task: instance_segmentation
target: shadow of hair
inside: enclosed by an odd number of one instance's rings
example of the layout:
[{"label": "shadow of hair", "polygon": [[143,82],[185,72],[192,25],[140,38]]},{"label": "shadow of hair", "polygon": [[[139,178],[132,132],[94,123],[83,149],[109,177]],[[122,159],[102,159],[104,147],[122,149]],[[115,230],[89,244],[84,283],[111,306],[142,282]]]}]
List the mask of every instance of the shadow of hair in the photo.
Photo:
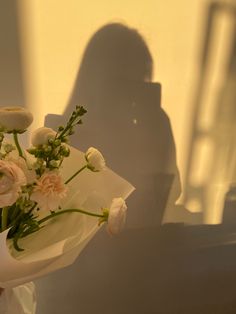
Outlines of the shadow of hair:
[{"label": "shadow of hair", "polygon": [[153,67],[153,62],[152,57],[147,45],[141,35],[134,29],[118,23],[112,23],[104,26],[95,33],[89,41],[85,50],[69,101],[64,113],[68,116],[76,104],[85,104],[89,107],[95,103],[98,96],[104,88],[107,89],[111,86],[112,82],[119,80],[150,81],[152,77]]}]

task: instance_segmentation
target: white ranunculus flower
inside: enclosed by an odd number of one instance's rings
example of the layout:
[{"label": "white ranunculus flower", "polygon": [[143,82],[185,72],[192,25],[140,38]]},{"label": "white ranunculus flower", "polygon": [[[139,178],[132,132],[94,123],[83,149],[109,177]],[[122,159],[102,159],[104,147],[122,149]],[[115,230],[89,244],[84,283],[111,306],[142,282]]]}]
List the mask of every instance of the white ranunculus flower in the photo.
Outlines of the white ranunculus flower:
[{"label": "white ranunculus flower", "polygon": [[85,155],[86,160],[88,164],[88,168],[92,170],[93,171],[100,171],[104,169],[105,167],[105,161],[103,156],[96,148],[92,147],[90,147],[87,151]]},{"label": "white ranunculus flower", "polygon": [[26,109],[22,107],[15,106],[9,107],[0,107],[0,127],[3,127],[6,131],[10,132],[15,131],[23,131],[27,129],[31,124],[33,120],[33,115]]},{"label": "white ranunculus flower", "polygon": [[110,207],[107,225],[107,229],[109,233],[113,235],[119,233],[122,229],[124,226],[126,219],[127,207],[125,202],[123,198],[119,197],[121,198],[115,198],[113,199]]},{"label": "white ranunculus flower", "polygon": [[31,141],[32,145],[36,147],[40,146],[41,145],[48,144],[48,140],[51,139],[55,138],[56,133],[53,129],[45,127],[41,127],[32,132]]},{"label": "white ranunculus flower", "polygon": [[18,198],[21,190],[21,187],[27,183],[27,180],[25,175],[22,169],[15,164],[15,163],[10,161],[0,160],[0,208],[2,208],[6,206],[10,206],[14,204]]}]

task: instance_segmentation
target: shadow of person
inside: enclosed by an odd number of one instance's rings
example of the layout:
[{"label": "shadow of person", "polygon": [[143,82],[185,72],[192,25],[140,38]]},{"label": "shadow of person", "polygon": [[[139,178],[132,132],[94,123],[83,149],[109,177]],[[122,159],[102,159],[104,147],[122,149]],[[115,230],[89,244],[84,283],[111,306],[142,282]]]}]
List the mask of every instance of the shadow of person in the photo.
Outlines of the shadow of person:
[{"label": "shadow of person", "polygon": [[[46,313],[111,313],[116,314],[141,313],[216,313],[216,308],[221,306],[222,283],[230,302],[234,292],[233,277],[229,270],[226,278],[225,269],[235,269],[234,263],[235,249],[227,247],[216,248],[215,244],[219,243],[219,236],[225,239],[224,229],[220,234],[217,226],[208,226],[184,227],[180,224],[167,224],[159,228],[164,215],[171,221],[186,220],[186,215],[176,209],[174,204],[180,193],[180,181],[177,167],[174,141],[169,120],[160,105],[160,84],[151,82],[152,76],[152,57],[146,44],[137,31],[120,24],[111,24],[103,27],[92,37],[85,51],[71,97],[63,116],[49,115],[45,121],[48,126],[57,126],[65,121],[76,104],[84,104],[88,109],[88,114],[77,135],[72,138],[72,144],[83,150],[90,144],[97,147],[103,152],[110,167],[129,180],[136,186],[136,191],[128,200],[128,228],[115,238],[109,238],[102,228],[92,240],[73,266],[47,278],[38,280],[37,286],[39,293],[39,312]],[[195,249],[205,247],[207,238],[212,246],[211,250]],[[217,304],[211,312],[211,304]],[[218,313],[225,313],[224,309]],[[55,291],[55,287],[61,287]]]},{"label": "shadow of person", "polygon": [[69,102],[65,110],[61,122],[53,114],[46,117],[46,126],[56,126],[67,119],[75,106],[82,103],[88,110],[87,116],[84,120],[84,124],[78,131],[79,136],[74,136],[71,141],[72,145],[84,150],[90,145],[97,147],[104,155],[108,166],[127,179],[136,187],[136,192],[128,199],[129,212],[127,224],[128,228],[139,227],[160,226],[167,206],[167,220],[175,221],[180,217],[173,210],[175,201],[180,196],[180,183],[179,174],[176,164],[176,155],[174,141],[169,120],[166,114],[160,105],[161,99],[161,86],[157,83],[152,83],[153,62],[152,57],[147,45],[142,37],[136,30],[121,24],[114,23],[105,25],[94,34],[86,47]]}]

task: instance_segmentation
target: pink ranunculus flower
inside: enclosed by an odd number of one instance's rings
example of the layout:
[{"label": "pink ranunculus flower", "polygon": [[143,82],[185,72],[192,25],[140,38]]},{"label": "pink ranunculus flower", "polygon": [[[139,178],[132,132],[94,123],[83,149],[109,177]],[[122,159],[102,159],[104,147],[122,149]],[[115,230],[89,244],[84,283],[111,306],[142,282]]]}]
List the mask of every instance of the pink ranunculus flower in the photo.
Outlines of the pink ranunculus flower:
[{"label": "pink ranunculus flower", "polygon": [[67,188],[63,182],[62,178],[58,173],[57,171],[50,171],[45,173],[44,173],[40,178],[36,180],[36,185],[31,195],[31,200],[37,202],[38,206],[41,210],[44,210],[49,211],[58,209],[62,199],[66,196],[67,192]]},{"label": "pink ranunculus flower", "polygon": [[126,204],[123,198],[119,197],[120,198],[114,198],[112,201],[109,211],[109,213],[107,225],[107,231],[111,234],[113,235],[119,233],[123,228],[126,220],[126,216],[127,208]]},{"label": "pink ranunculus flower", "polygon": [[0,160],[0,208],[13,205],[16,201],[18,199],[20,191],[21,191],[21,187],[28,183],[25,175],[22,169],[19,167],[13,162],[12,161]]},{"label": "pink ranunculus flower", "polygon": [[27,160],[13,153],[11,153],[7,156],[6,156],[5,160],[10,161],[17,165],[24,173],[26,177],[27,181],[27,183],[33,183],[34,180],[35,182],[36,176],[35,172],[32,168],[32,165],[35,160],[33,159],[31,155],[26,152],[26,154]]}]

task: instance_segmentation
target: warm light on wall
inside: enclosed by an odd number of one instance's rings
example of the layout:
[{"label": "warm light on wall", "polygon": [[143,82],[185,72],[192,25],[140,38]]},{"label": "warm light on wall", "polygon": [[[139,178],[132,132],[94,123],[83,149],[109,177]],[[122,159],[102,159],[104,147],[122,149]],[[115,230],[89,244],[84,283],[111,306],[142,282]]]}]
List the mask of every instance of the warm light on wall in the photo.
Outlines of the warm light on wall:
[{"label": "warm light on wall", "polygon": [[38,11],[38,1],[19,0],[21,1],[17,1],[18,13],[19,34],[21,41],[21,54],[24,86],[26,98],[26,105],[34,114],[34,121],[31,128],[35,128],[43,125],[44,120],[45,110],[43,98],[43,88],[42,90],[43,80],[42,69],[40,64],[39,59],[41,48],[41,38],[38,33],[39,22],[37,13]]},{"label": "warm light on wall", "polygon": [[162,82],[163,88],[163,106],[170,115],[177,145],[179,166],[183,168],[183,152],[185,145],[185,130],[182,122],[186,120],[189,108],[189,98],[191,89],[195,81],[195,66],[200,28],[203,19],[204,5],[209,1],[203,0],[190,1],[186,0],[177,1],[169,0],[163,2],[159,0],[139,1],[130,0],[112,1],[105,0],[82,3],[76,0],[64,1],[52,0],[48,1],[42,0],[23,0],[19,2],[23,40],[26,83],[31,106],[38,110],[39,114],[38,123],[42,121],[44,115],[49,112],[62,113],[70,94],[83,52],[89,39],[98,28],[107,23],[117,21],[138,29],[147,41],[153,56],[155,69],[154,80]]},{"label": "warm light on wall", "polygon": [[[204,25],[207,15],[207,10],[211,2],[207,0],[182,0],[178,1],[168,0],[164,1],[158,0],[139,1],[129,0],[111,1],[105,0],[83,3],[77,0],[62,1],[54,0],[19,0],[18,3],[24,74],[27,103],[35,113],[36,118],[33,127],[41,126],[44,120],[44,116],[49,113],[61,114],[67,104],[85,47],[91,36],[103,25],[110,22],[121,22],[140,31],[149,46],[153,57],[155,70],[153,80],[161,82],[163,91],[162,105],[170,117],[177,148],[177,157],[181,175],[185,176],[185,169],[188,156],[187,149],[187,141],[191,127],[190,117],[193,107],[192,99],[196,84],[199,77],[200,53],[203,37]],[[222,22],[221,32],[216,39],[218,52],[212,55],[212,66],[207,74],[210,80],[204,101],[202,125],[207,128],[214,113],[214,104],[217,89],[220,83],[219,78],[222,78],[221,60],[224,60],[225,44],[219,46],[219,41],[223,43],[228,39],[227,26]],[[191,175],[191,180],[197,182],[207,180],[204,176],[208,163],[204,156],[210,155],[211,147],[204,141],[204,145],[196,153],[194,163],[196,167]],[[219,74],[214,74],[217,68]],[[214,222],[220,219],[214,217]]]}]

